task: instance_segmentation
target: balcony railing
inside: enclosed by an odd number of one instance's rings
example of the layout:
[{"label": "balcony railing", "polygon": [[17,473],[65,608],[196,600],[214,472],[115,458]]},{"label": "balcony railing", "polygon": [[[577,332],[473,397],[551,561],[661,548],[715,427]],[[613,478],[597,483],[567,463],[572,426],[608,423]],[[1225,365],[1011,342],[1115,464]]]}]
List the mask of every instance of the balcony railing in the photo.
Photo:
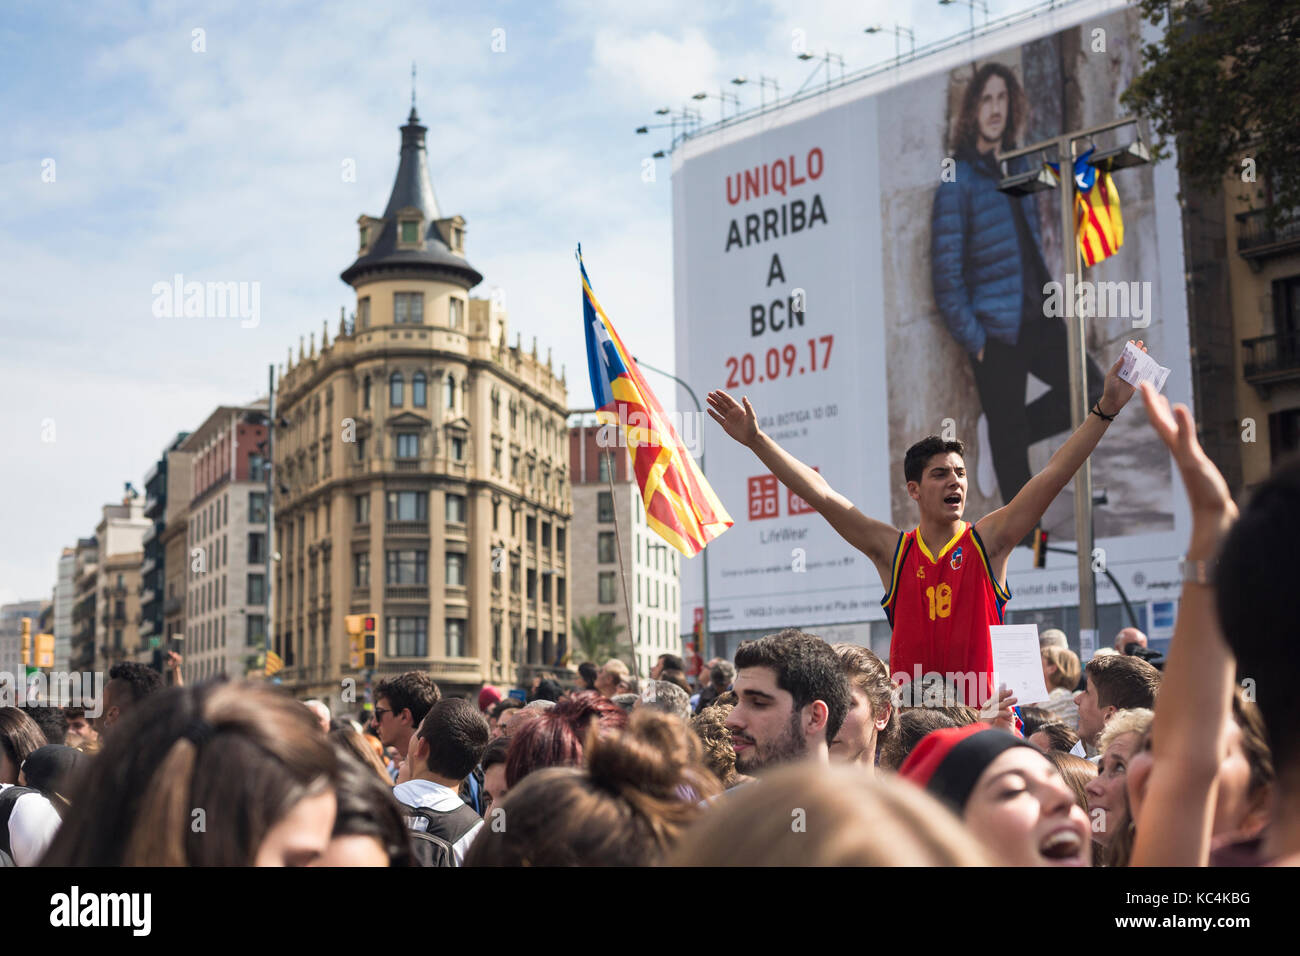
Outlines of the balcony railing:
[{"label": "balcony railing", "polygon": [[387,521],[385,525],[385,532],[389,535],[422,536],[427,537],[429,533],[428,521]]},{"label": "balcony railing", "polygon": [[1293,210],[1290,220],[1286,223],[1269,226],[1266,221],[1268,209],[1259,209],[1237,214],[1238,228],[1237,248],[1240,255],[1249,260],[1266,258],[1300,251],[1300,210]]},{"label": "balcony railing", "polygon": [[1245,352],[1243,370],[1245,379],[1266,394],[1271,386],[1300,380],[1300,332],[1292,331],[1243,340],[1242,344]]},{"label": "balcony railing", "polygon": [[394,600],[428,600],[429,594],[429,589],[427,585],[388,585],[385,590],[386,598]]}]

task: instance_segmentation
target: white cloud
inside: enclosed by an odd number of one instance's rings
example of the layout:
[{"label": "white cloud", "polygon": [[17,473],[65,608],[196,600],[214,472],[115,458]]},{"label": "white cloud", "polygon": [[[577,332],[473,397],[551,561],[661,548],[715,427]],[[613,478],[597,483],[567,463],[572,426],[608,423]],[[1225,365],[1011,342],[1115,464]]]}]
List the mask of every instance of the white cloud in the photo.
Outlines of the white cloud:
[{"label": "white cloud", "polygon": [[719,69],[719,54],[699,29],[687,29],[677,38],[655,31],[634,34],[604,27],[593,38],[592,83],[610,96],[618,97],[633,108],[672,106],[689,99],[695,92],[717,88]]}]

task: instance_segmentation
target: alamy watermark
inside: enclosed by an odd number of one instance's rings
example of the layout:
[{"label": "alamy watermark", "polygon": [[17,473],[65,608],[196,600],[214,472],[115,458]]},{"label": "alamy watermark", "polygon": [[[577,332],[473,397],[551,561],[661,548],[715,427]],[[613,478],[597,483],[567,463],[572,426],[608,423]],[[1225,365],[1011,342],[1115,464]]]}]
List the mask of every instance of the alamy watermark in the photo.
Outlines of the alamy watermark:
[{"label": "alamy watermark", "polygon": [[153,296],[152,313],[158,318],[240,318],[242,328],[256,328],[260,323],[260,281],[234,281],[214,282],[185,281],[183,274],[177,273],[172,279],[154,283],[151,290]]},{"label": "alamy watermark", "polygon": [[38,671],[19,680],[12,672],[0,671],[0,707],[46,706],[75,707],[83,708],[87,717],[96,718],[102,715],[104,672],[50,672]]}]

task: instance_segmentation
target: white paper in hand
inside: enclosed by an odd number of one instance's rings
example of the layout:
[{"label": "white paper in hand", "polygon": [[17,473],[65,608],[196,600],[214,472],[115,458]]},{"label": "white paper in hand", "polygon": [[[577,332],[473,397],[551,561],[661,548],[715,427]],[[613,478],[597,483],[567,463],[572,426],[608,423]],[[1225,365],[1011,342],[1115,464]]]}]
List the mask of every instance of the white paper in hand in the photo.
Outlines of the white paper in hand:
[{"label": "white paper in hand", "polygon": [[1049,694],[1044,681],[1037,624],[993,625],[989,626],[994,672],[997,685],[1008,687],[1020,706],[1047,701]]},{"label": "white paper in hand", "polygon": [[1127,342],[1121,356],[1121,364],[1118,375],[1121,379],[1136,388],[1143,382],[1150,382],[1158,393],[1162,390],[1171,369],[1159,365],[1150,355],[1140,350],[1131,342]]}]

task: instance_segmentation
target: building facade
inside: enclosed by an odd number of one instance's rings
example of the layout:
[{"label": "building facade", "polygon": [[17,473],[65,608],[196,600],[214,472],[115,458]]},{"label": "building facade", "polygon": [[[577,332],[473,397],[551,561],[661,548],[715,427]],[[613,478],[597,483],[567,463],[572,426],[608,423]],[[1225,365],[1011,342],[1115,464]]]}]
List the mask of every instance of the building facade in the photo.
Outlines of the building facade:
[{"label": "building facade", "polygon": [[366,677],[351,666],[344,615],[375,614],[379,620],[377,667],[371,677],[423,669],[450,692],[524,679],[534,670],[555,667],[567,653],[569,488],[564,426],[566,388],[549,361],[507,343],[506,315],[497,303],[468,297],[482,277],[465,258],[465,219],[440,215],[429,178],[424,128],[413,108],[403,133],[398,173],[383,217],[360,216],[359,256],[341,275],[356,292],[356,311],[330,342],[327,329],[282,370],[275,406],[275,512],[274,649],[286,665],[279,678],[295,692],[355,710],[360,704],[340,698],[344,678]]},{"label": "building facade", "polygon": [[21,623],[23,618],[30,619],[31,653],[35,654],[35,635],[40,631],[40,618],[50,602],[42,600],[31,600],[0,606],[0,706],[15,706],[19,701],[19,688],[25,688],[25,667],[22,660]]},{"label": "building facade", "polygon": [[95,640],[98,600],[99,551],[97,538],[93,537],[79,539],[75,550],[74,579],[74,595],[71,620],[70,670],[86,672],[94,670],[96,661]]},{"label": "building facade", "polygon": [[139,628],[140,585],[144,534],[152,525],[143,515],[143,503],[134,493],[125,497],[121,504],[104,505],[101,521],[96,528],[98,559],[95,589],[98,596],[97,615],[94,619],[94,669],[107,673],[113,664],[125,660],[142,660],[142,649]]},{"label": "building facade", "polygon": [[681,555],[648,526],[642,499],[626,448],[616,446],[616,431],[596,423],[591,413],[578,413],[570,419],[569,438],[575,524],[573,543],[573,617],[608,615],[625,629],[618,635],[621,645],[634,647],[640,674],[646,676],[661,653],[682,654],[680,594]]},{"label": "building facade", "polygon": [[161,635],[164,650],[176,649],[183,653],[188,650],[184,645],[186,635],[185,616],[192,562],[189,544],[189,508],[193,493],[192,468],[193,453],[177,448],[166,453],[166,500],[163,510],[163,528],[158,537],[164,561]]},{"label": "building facade", "polygon": [[58,671],[68,671],[70,667],[73,629],[72,614],[76,596],[76,576],[77,550],[73,548],[64,548],[58,561],[53,604],[53,631],[55,638],[54,669]]},{"label": "building facade", "polygon": [[164,633],[163,623],[165,598],[166,558],[162,537],[166,527],[165,517],[168,488],[168,455],[188,437],[188,433],[182,431],[172,440],[146,474],[144,481],[145,492],[144,517],[152,523],[143,538],[143,560],[141,569],[140,600],[140,636],[145,648],[151,651],[151,661],[160,671]]},{"label": "building facade", "polygon": [[[177,449],[188,456],[190,492],[186,509],[184,547],[188,557],[184,582],[184,678],[189,683],[221,674],[242,678],[254,668],[249,659],[261,651],[266,635],[268,539],[266,496],[267,405],[264,400],[247,406],[219,406]],[[167,537],[174,556],[180,548],[174,535]],[[173,607],[171,622],[174,636],[180,610]]]}]

